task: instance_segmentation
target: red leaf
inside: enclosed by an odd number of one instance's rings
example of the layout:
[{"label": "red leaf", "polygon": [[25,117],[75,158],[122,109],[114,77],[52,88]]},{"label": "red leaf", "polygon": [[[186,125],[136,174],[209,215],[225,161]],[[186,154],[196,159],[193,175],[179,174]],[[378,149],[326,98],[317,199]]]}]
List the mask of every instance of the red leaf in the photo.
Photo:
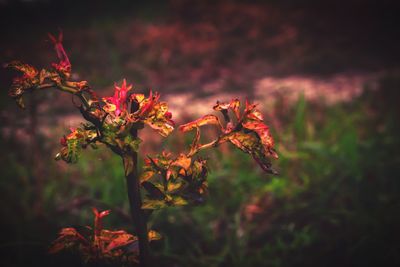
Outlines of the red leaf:
[{"label": "red leaf", "polygon": [[53,67],[58,71],[64,73],[65,75],[69,75],[71,71],[71,64],[62,44],[63,39],[63,35],[61,31],[60,32],[58,38],[49,33],[48,35],[51,41],[52,41],[58,57],[59,59],[59,63],[53,63]]},{"label": "red leaf", "polygon": [[117,116],[119,116],[123,111],[127,111],[127,94],[130,89],[131,91],[132,85],[127,86],[126,79],[123,79],[123,81],[120,87],[116,84],[114,86],[114,95],[111,97],[107,97],[103,98],[103,101],[106,102],[106,106],[102,108],[108,113],[113,112]]},{"label": "red leaf", "polygon": [[263,123],[262,122],[254,121],[250,121],[242,124],[244,128],[251,130],[255,132],[256,132],[260,139],[262,144],[268,153],[272,156],[278,159],[278,155],[274,152],[273,148],[274,146],[274,141],[271,134],[270,135],[269,127]]},{"label": "red leaf", "polygon": [[153,100],[152,90],[150,90],[149,97],[148,96],[147,102],[144,103],[140,109],[139,116],[142,116],[140,117],[147,115],[147,113],[149,113],[152,108],[154,104],[154,98]]},{"label": "red leaf", "polygon": [[100,212],[94,207],[92,209],[95,216],[94,226],[95,236],[101,235],[100,234],[100,233],[103,228],[102,222],[102,218],[108,215],[109,215],[110,211],[111,210],[107,210]]}]

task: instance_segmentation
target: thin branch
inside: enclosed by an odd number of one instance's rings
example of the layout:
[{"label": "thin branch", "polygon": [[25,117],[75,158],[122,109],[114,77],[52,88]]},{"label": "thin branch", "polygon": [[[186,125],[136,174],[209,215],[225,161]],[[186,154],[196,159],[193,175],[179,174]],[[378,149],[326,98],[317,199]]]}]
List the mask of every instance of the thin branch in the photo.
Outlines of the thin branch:
[{"label": "thin branch", "polygon": [[187,155],[187,157],[191,157],[203,150],[210,148],[214,148],[218,146],[220,144],[226,141],[222,138],[220,137],[215,140],[206,144],[198,146],[196,149],[190,151]]},{"label": "thin branch", "polygon": [[49,84],[40,84],[42,85],[38,86],[38,89],[44,89],[55,88],[65,92],[70,93],[77,96],[81,101],[85,108],[89,109],[90,107],[89,102],[86,98],[82,93],[82,91],[73,87],[68,86],[48,83]]}]

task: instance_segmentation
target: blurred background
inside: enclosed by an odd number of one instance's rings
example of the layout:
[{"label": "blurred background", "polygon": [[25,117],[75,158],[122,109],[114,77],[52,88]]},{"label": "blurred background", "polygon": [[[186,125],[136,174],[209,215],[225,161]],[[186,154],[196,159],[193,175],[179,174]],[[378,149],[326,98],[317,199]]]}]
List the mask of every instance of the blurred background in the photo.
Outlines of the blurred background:
[{"label": "blurred background", "polygon": [[[394,1],[297,1],[281,0],[259,1],[151,1],[140,4],[133,1],[0,1],[0,63],[18,59],[38,67],[48,66],[57,59],[46,33],[64,31],[64,45],[71,60],[75,79],[88,81],[100,96],[111,95],[113,84],[127,78],[137,92],[147,93],[150,88],[160,93],[168,103],[177,125],[211,112],[215,100],[228,101],[234,97],[247,98],[258,103],[274,136],[280,159],[273,162],[279,172],[277,176],[266,175],[248,156],[228,145],[207,155],[210,163],[209,195],[205,204],[194,207],[171,208],[153,213],[150,225],[164,236],[152,245],[158,266],[400,266],[400,159],[399,148],[400,52],[399,10]],[[16,72],[2,69],[0,73],[0,174],[0,238],[0,266],[81,266],[77,255],[47,256],[46,249],[62,227],[92,224],[91,206],[113,210],[104,225],[112,229],[131,229],[123,170],[120,160],[105,149],[85,151],[77,164],[70,165],[52,160],[59,148],[59,138],[82,121],[69,96],[58,92],[46,92],[29,96],[26,111],[19,110],[6,93]],[[141,148],[142,155],[166,149],[177,152],[191,141],[177,132],[163,140],[150,130],[144,130],[139,136],[146,142]]]}]

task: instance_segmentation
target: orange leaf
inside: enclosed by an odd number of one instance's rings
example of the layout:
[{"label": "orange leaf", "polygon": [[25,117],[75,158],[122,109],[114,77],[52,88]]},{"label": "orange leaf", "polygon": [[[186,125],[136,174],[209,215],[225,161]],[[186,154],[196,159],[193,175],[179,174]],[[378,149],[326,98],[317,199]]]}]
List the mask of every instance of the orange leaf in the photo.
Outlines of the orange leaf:
[{"label": "orange leaf", "polygon": [[252,109],[254,110],[251,110],[249,114],[248,113],[247,118],[252,120],[263,121],[263,117],[260,111],[256,109]]},{"label": "orange leaf", "polygon": [[106,251],[110,251],[113,250],[126,246],[135,241],[132,235],[126,233],[122,233],[124,234],[121,234],[117,237],[112,240],[108,245],[106,249]]},{"label": "orange leaf", "polygon": [[181,167],[186,170],[188,170],[190,168],[191,162],[191,158],[186,156],[187,155],[183,154],[184,153],[180,154],[178,158],[170,165],[174,166],[178,166]]},{"label": "orange leaf", "polygon": [[239,112],[240,105],[240,101],[237,99],[232,99],[231,104],[230,102],[230,107],[233,111],[238,121],[240,118],[240,110]]},{"label": "orange leaf", "polygon": [[157,232],[153,230],[150,230],[148,233],[148,237],[150,241],[154,240],[158,240],[162,238],[160,234]]}]

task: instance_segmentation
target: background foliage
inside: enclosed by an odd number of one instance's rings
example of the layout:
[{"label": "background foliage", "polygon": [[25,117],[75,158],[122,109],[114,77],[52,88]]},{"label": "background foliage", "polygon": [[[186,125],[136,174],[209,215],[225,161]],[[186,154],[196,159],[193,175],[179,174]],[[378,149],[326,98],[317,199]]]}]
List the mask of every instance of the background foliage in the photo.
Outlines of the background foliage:
[{"label": "background foliage", "polygon": [[[210,155],[209,195],[205,204],[194,207],[172,208],[155,213],[150,223],[164,238],[152,244],[160,266],[393,266],[400,264],[400,252],[398,231],[400,202],[399,109],[398,105],[400,78],[393,48],[399,41],[392,36],[390,11],[385,17],[369,17],[376,24],[367,35],[357,23],[349,19],[357,7],[356,1],[347,5],[344,19],[348,28],[322,36],[317,24],[313,28],[307,19],[300,19],[300,39],[263,50],[248,41],[240,43],[238,36],[256,26],[224,32],[217,36],[237,49],[233,51],[222,45],[216,50],[206,50],[185,54],[179,44],[192,44],[188,36],[161,47],[177,49],[167,61],[157,61],[163,49],[151,47],[144,40],[142,45],[121,45],[129,38],[150,38],[149,32],[142,32],[128,23],[133,19],[139,25],[174,25],[181,30],[175,23],[180,22],[190,29],[189,17],[199,16],[201,22],[210,7],[199,4],[189,9],[179,2],[131,7],[127,2],[109,9],[106,15],[99,9],[81,21],[75,20],[89,7],[84,5],[73,14],[72,6],[62,4],[59,18],[43,17],[29,27],[24,23],[16,21],[16,31],[3,26],[2,59],[23,58],[42,64],[50,55],[46,54],[49,45],[37,41],[57,24],[65,29],[66,43],[74,66],[81,68],[77,72],[103,91],[110,90],[105,86],[122,76],[130,77],[142,91],[149,86],[158,86],[163,94],[186,93],[185,88],[200,88],[214,76],[204,72],[202,78],[176,78],[182,66],[196,69],[201,58],[207,55],[217,67],[228,66],[230,77],[252,66],[252,53],[266,56],[262,59],[276,69],[275,75],[305,74],[323,77],[346,71],[379,73],[379,78],[363,85],[364,92],[332,105],[328,95],[312,100],[300,92],[293,103],[283,89],[271,98],[256,101],[269,107],[264,113],[273,132],[280,158],[275,164],[279,172],[278,176],[266,176],[247,156],[227,145],[221,151]],[[92,221],[91,206],[114,211],[105,221],[106,227],[130,229],[124,177],[120,159],[105,150],[86,151],[77,164],[67,166],[52,160],[58,145],[56,137],[74,122],[64,102],[50,94],[46,96],[55,104],[49,108],[41,98],[28,99],[31,116],[19,112],[3,91],[1,97],[2,111],[1,115],[0,196],[1,240],[2,266],[24,266],[34,263],[64,266],[80,266],[79,258],[66,255],[59,257],[46,256],[46,249],[60,228],[70,225],[90,225]],[[278,28],[281,22],[297,22],[296,11],[302,11],[319,19],[324,23],[325,9],[315,5],[297,6],[271,1],[267,7],[272,9],[269,27]],[[142,148],[147,152],[164,147],[178,148],[191,142],[190,136],[183,140],[182,135],[175,135],[163,142],[150,135],[148,142],[154,141],[156,145]],[[238,88],[249,88],[247,94],[254,93],[251,81],[257,78],[243,71],[243,80],[227,80],[224,88],[233,94],[242,93]],[[5,5],[1,12],[28,11],[28,20],[36,17],[31,11],[44,6],[48,8],[45,14],[54,14],[54,5],[38,1],[30,7]],[[284,55],[285,50],[293,53],[303,38],[309,46],[301,52],[297,63]],[[342,25],[333,9],[325,22],[325,29],[337,29]],[[358,19],[362,21],[376,7],[369,5],[360,11]],[[1,71],[1,86],[6,89],[12,75]],[[223,18],[230,9],[222,5],[215,7]],[[342,48],[349,44],[359,44],[349,52]],[[211,16],[210,21],[220,27],[222,22]],[[262,8],[264,4],[256,1],[249,4]],[[83,52],[93,47],[87,54],[79,55],[80,46]],[[259,36],[257,40],[264,40],[268,34]],[[201,91],[200,97],[213,93]],[[30,44],[37,52],[27,51]],[[183,16],[180,10],[186,10],[189,15]],[[132,70],[130,61],[138,63]],[[165,68],[172,68],[168,73],[161,72]],[[394,38],[389,46],[386,38]],[[367,43],[369,36],[377,37]],[[386,10],[380,4],[377,10]],[[211,70],[203,65],[202,71]],[[256,76],[266,75],[260,71]],[[238,1],[233,6],[245,3]]]}]

